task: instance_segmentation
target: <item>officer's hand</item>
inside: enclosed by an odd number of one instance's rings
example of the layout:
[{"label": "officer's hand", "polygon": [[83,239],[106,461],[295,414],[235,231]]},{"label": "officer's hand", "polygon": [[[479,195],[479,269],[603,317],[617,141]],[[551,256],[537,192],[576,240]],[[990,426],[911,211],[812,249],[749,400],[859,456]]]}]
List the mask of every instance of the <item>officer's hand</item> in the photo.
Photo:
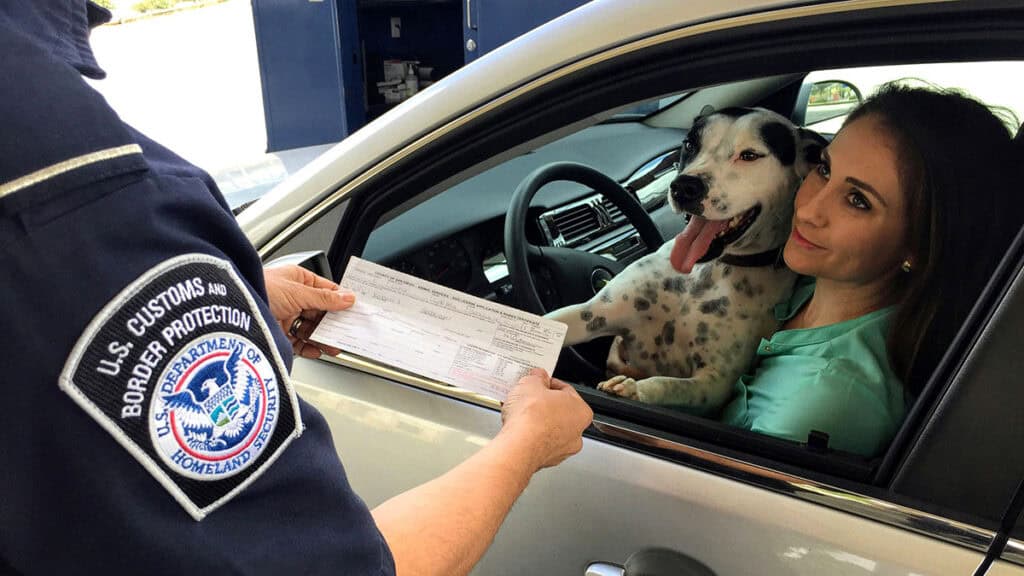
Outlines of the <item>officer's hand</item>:
[{"label": "officer's hand", "polygon": [[516,435],[530,445],[535,456],[535,470],[556,465],[582,449],[582,432],[591,424],[593,412],[571,386],[559,380],[550,378],[544,370],[534,369],[511,390],[502,408],[503,427],[500,434]]},{"label": "officer's hand", "polygon": [[310,342],[307,340],[326,311],[344,310],[352,306],[356,296],[349,292],[339,292],[337,284],[297,265],[284,265],[264,269],[264,274],[269,304],[271,312],[291,341],[295,354],[308,358],[318,358],[321,352],[332,355],[340,353],[337,349]]}]

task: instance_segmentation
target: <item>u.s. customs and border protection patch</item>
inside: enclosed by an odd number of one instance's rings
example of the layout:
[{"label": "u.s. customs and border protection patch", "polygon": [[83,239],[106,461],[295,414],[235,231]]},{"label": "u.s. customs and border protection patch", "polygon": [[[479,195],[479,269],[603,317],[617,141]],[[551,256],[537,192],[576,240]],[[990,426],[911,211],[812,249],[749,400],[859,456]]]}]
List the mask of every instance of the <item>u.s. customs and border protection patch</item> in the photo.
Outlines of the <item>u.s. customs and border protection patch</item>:
[{"label": "u.s. customs and border protection patch", "polygon": [[228,262],[208,255],[192,254],[169,259],[144,273],[103,308],[79,338],[61,374],[59,386],[138,460],[197,521],[227,501],[262,473],[302,431],[298,402],[272,335],[249,291]]}]

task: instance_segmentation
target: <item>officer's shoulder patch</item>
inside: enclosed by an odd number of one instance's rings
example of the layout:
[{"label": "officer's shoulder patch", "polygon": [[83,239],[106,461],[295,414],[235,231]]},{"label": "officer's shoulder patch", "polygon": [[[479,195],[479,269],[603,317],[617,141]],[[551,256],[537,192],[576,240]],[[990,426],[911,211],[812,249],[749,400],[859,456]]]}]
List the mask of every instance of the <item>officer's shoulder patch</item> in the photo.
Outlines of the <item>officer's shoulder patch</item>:
[{"label": "officer's shoulder patch", "polygon": [[107,430],[197,521],[236,495],[263,472],[302,431],[298,402],[271,333],[248,289],[228,262],[208,255],[190,254],[166,260],[138,277],[99,312],[78,340],[61,374],[59,386]]}]

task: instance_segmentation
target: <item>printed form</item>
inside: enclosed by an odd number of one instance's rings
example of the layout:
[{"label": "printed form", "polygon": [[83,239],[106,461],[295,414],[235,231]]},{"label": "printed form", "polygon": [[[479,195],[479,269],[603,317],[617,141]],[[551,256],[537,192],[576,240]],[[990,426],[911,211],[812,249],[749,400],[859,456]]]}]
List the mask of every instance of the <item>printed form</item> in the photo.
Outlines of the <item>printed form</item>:
[{"label": "printed form", "polygon": [[567,329],[566,325],[416,278],[353,256],[340,285],[356,294],[356,302],[350,309],[326,314],[309,339],[429,378],[504,401],[514,384],[534,366],[553,372]]}]

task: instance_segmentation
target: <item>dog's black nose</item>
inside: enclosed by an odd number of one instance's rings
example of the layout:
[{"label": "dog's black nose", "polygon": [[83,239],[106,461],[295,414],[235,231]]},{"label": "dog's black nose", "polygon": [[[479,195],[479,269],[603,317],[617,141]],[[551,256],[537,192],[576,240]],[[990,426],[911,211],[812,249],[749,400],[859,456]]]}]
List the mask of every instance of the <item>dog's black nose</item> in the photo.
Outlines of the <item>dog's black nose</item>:
[{"label": "dog's black nose", "polygon": [[681,206],[688,204],[701,199],[707,194],[707,188],[705,182],[699,177],[687,175],[679,175],[670,183],[670,193],[677,204]]}]

